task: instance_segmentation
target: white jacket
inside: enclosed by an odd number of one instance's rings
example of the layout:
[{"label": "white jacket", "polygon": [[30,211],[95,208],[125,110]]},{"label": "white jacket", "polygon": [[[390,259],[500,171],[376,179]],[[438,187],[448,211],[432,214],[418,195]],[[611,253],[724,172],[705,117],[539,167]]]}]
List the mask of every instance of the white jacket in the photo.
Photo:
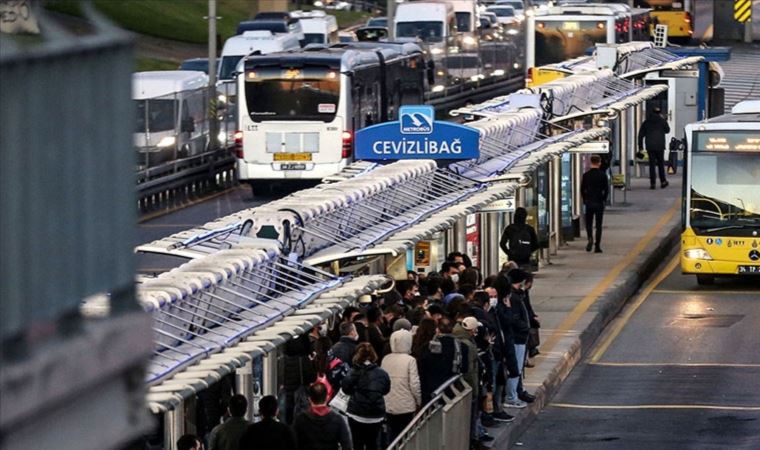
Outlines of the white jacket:
[{"label": "white jacket", "polygon": [[384,397],[386,405],[386,413],[395,415],[415,412],[421,404],[421,389],[416,360],[411,355],[412,335],[409,331],[402,329],[391,334],[390,341],[391,353],[384,357],[381,367],[390,375],[391,385],[390,392]]}]

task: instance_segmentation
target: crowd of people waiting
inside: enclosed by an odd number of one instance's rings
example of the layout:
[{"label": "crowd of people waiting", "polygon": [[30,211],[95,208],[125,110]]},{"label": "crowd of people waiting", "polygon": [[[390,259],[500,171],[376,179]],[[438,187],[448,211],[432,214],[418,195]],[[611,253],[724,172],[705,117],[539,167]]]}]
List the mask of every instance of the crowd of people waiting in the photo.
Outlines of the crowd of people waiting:
[{"label": "crowd of people waiting", "polygon": [[[500,272],[484,278],[465,253],[450,253],[439,271],[425,274],[408,271],[407,279],[396,281],[395,288],[380,296],[362,298],[357,307],[347,307],[331,329],[324,324],[285,344],[282,361],[283,379],[279,397],[265,396],[257,403],[262,421],[250,425],[244,418],[247,406],[246,398],[236,394],[228,402],[229,419],[214,428],[208,438],[209,450],[285,449],[314,450],[322,449],[367,450],[380,448],[392,442],[413,419],[414,415],[432,399],[436,390],[454,377],[461,376],[473,390],[472,417],[470,440],[474,448],[493,439],[485,428],[515,419],[506,411],[524,407],[535,399],[522,386],[523,371],[537,353],[539,320],[529,299],[534,276],[513,262],[506,263]],[[184,436],[178,443],[179,450],[200,450],[201,441],[193,436]]]}]

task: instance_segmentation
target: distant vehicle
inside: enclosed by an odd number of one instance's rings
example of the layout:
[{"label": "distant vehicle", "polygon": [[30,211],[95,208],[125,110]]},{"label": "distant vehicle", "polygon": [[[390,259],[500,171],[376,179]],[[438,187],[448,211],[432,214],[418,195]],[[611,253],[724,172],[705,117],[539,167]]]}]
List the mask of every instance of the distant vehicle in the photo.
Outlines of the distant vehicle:
[{"label": "distant vehicle", "polygon": [[252,184],[275,179],[320,179],[339,171],[353,160],[353,140],[355,130],[396,118],[399,106],[406,104],[419,104],[424,101],[426,64],[422,48],[412,43],[357,43],[353,44],[337,44],[328,48],[313,48],[308,50],[248,57],[244,60],[245,72],[238,80],[238,116],[239,124],[237,156],[238,179]]},{"label": "distant vehicle", "polygon": [[366,24],[367,27],[388,27],[388,22],[387,17],[375,17],[369,19]]},{"label": "distant vehicle", "polygon": [[361,41],[368,41],[375,42],[387,39],[389,35],[388,28],[384,27],[372,27],[367,26],[355,30],[356,40]]},{"label": "distant vehicle", "polygon": [[498,22],[505,26],[512,26],[519,25],[520,21],[517,16],[514,9],[510,6],[504,5],[495,5],[493,6],[489,6],[486,11],[494,13],[497,17]]},{"label": "distant vehicle", "polygon": [[281,20],[290,21],[292,17],[290,12],[285,11],[268,11],[266,12],[259,12],[254,16],[253,20]]},{"label": "distant vehicle", "polygon": [[342,43],[346,43],[358,41],[354,33],[349,32],[345,32],[339,31],[338,36],[339,42]]},{"label": "distant vehicle", "polygon": [[325,14],[325,11],[292,11],[292,17],[298,19],[304,32],[305,40],[305,44],[329,44],[338,42],[338,26],[335,16]]},{"label": "distant vehicle", "polygon": [[300,42],[298,38],[295,34],[273,34],[269,31],[265,30],[259,30],[255,31],[246,31],[241,35],[231,37],[225,43],[222,52],[218,72],[218,81],[223,82],[234,81],[234,76],[238,71],[238,64],[242,58],[252,53],[265,54],[295,49],[300,47]]},{"label": "distant vehicle", "polygon": [[182,62],[177,70],[196,71],[200,71],[208,74],[208,67],[209,65],[208,58],[194,58],[190,59],[187,59]]},{"label": "distant vehicle", "polygon": [[287,20],[258,20],[244,21],[239,23],[236,31],[236,35],[240,35],[247,31],[260,31],[264,30],[269,31],[273,34],[282,34],[293,33],[297,35],[302,47],[304,44],[305,36],[299,19],[291,19]]},{"label": "distant vehicle", "polygon": [[455,13],[456,27],[458,40],[457,44],[461,51],[470,52],[477,51],[478,43],[477,27],[478,23],[478,6],[476,0],[450,0],[446,2],[452,5]]},{"label": "distant vehicle", "polygon": [[155,71],[134,73],[132,77],[132,98],[136,107],[136,121],[133,138],[138,154],[138,165],[142,167],[154,166],[172,160],[202,153],[208,145],[209,129],[208,115],[206,109],[208,102],[207,88],[208,76],[200,71],[179,71]]},{"label": "distant vehicle", "polygon": [[490,22],[492,27],[499,27],[500,25],[498,18],[496,14],[492,12],[485,11],[480,13],[480,17],[482,18],[486,18]]},{"label": "distant vehicle", "polygon": [[633,0],[634,7],[651,8],[650,15],[654,24],[668,25],[668,38],[673,42],[688,43],[692,38],[702,43],[713,39],[713,21],[714,11],[720,2],[712,0]]},{"label": "distant vehicle", "polygon": [[498,0],[495,2],[495,6],[511,6],[514,10],[516,16],[518,20],[522,21],[525,17],[525,11],[524,2],[521,0]]},{"label": "distant vehicle", "polygon": [[447,70],[449,76],[456,82],[460,81],[471,82],[476,82],[484,78],[481,59],[478,53],[461,53],[463,54],[450,55],[444,58],[443,63]]},{"label": "distant vehicle", "polygon": [[456,20],[453,6],[447,2],[436,3],[430,2],[410,2],[408,3],[401,3],[397,5],[394,21],[396,39],[419,39],[429,45],[431,53],[435,56],[442,56],[453,43],[456,36]]}]

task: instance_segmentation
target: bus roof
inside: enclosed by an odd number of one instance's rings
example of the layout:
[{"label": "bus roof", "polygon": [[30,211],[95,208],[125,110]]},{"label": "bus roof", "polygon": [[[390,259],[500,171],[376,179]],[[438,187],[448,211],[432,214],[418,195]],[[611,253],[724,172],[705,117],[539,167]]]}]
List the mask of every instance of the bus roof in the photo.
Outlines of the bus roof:
[{"label": "bus roof", "polygon": [[199,71],[195,71],[173,70],[175,71],[158,71],[138,72],[133,74],[132,79],[132,98],[135,100],[141,100],[161,97],[177,93],[203,88],[208,85],[208,76],[203,72]]},{"label": "bus roof", "polygon": [[714,117],[689,125],[691,127],[708,124],[732,123],[757,123],[760,127],[760,100],[747,100],[739,103],[733,107],[730,113],[729,113]]},{"label": "bus roof", "polygon": [[[297,67],[305,65],[319,65],[326,66],[346,72],[365,65],[380,64],[377,54],[373,51],[348,48],[330,47],[322,45],[310,45],[306,49],[262,55],[253,55],[245,59],[245,69],[263,66],[286,66]],[[389,49],[383,49],[384,56],[387,60],[399,54]]]}]

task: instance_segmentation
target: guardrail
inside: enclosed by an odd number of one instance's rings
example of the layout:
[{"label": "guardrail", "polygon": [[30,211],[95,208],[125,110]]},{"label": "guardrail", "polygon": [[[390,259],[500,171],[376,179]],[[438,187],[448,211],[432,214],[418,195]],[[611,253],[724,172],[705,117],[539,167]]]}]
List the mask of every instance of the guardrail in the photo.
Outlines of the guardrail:
[{"label": "guardrail", "polygon": [[236,182],[234,171],[235,159],[228,147],[209,151],[201,154],[168,162],[164,164],[143,169],[136,172],[137,181],[138,205],[141,212],[145,212],[165,204],[169,201],[181,201],[190,197],[233,186]]},{"label": "guardrail", "polygon": [[470,425],[471,418],[473,389],[459,375],[450,379],[434,392],[432,400],[423,407],[415,416],[411,422],[386,449],[390,450],[400,449],[411,450],[433,449],[438,450],[457,450],[469,448],[470,434],[463,429],[462,424]]}]

